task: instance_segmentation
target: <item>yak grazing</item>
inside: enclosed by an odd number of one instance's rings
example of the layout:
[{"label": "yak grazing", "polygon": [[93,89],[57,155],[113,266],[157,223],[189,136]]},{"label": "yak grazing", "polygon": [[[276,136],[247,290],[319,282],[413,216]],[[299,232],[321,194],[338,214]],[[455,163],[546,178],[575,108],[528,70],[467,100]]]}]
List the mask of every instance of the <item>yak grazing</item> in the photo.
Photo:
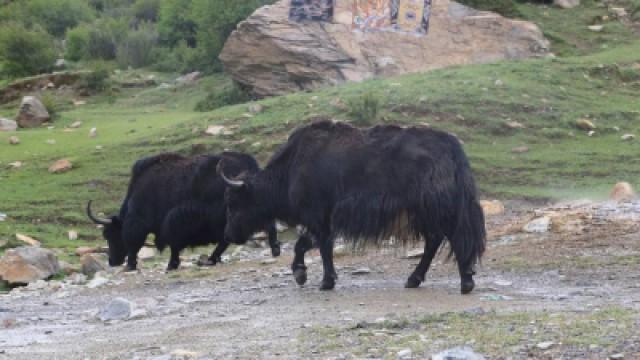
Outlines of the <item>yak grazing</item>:
[{"label": "yak grazing", "polygon": [[218,164],[218,172],[229,185],[226,191],[228,209],[225,240],[242,245],[255,231],[277,219],[293,225],[302,225],[309,236],[303,236],[297,244],[292,268],[297,282],[302,285],[306,280],[304,253],[310,246],[313,237],[320,249],[324,272],[321,290],[333,289],[337,278],[333,261],[333,242],[340,235],[355,245],[379,244],[394,234],[406,244],[420,240],[424,240],[424,256],[406,282],[406,288],[416,288],[422,282],[434,256],[446,238],[451,248],[450,256],[455,256],[461,279],[461,291],[464,295],[474,289],[474,266],[484,254],[486,241],[484,216],[478,201],[475,183],[468,161],[459,141],[453,135],[425,127],[378,126],[366,129],[359,129],[345,123],[321,121],[296,129],[264,169],[253,174],[233,176],[225,159]]},{"label": "yak grazing", "polygon": [[[230,172],[237,176],[241,174],[253,174],[260,170],[256,160],[249,155],[235,152],[224,152],[219,155],[205,155],[193,157],[186,157],[176,154],[166,153],[141,159],[134,164],[127,193],[118,214],[106,219],[97,218],[91,211],[91,200],[87,206],[87,214],[95,223],[104,225],[103,234],[108,242],[110,266],[120,266],[127,259],[127,270],[132,271],[137,268],[137,255],[149,234],[155,234],[155,245],[161,251],[168,245],[172,253],[167,269],[172,270],[177,269],[180,263],[179,254],[184,248],[215,243],[219,243],[204,265],[215,265],[229,244],[224,241],[227,208],[224,199],[226,184],[216,172],[216,168],[221,159],[229,166]],[[267,231],[272,254],[277,257],[280,253],[275,222],[264,222],[262,229]]]}]

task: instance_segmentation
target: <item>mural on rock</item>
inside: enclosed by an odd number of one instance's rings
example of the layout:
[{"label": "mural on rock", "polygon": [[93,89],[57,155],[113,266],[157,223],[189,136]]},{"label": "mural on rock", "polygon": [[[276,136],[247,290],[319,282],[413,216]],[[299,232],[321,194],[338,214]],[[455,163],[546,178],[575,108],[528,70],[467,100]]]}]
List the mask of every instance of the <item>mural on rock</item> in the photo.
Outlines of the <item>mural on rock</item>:
[{"label": "mural on rock", "polygon": [[291,0],[291,4],[289,14],[289,19],[292,21],[303,21],[307,20],[322,21],[331,21],[333,14],[333,4],[334,0]]},{"label": "mural on rock", "polygon": [[431,0],[393,0],[392,2],[391,17],[393,26],[395,30],[407,32],[413,32],[425,34],[428,32],[429,24],[429,20],[431,9]]}]

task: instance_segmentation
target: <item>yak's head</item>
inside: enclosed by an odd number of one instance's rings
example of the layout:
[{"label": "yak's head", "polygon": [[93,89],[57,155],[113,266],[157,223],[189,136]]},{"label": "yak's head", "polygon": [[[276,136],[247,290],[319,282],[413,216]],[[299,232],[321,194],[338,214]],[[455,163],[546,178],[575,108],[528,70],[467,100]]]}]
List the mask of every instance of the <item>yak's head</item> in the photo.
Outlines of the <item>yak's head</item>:
[{"label": "yak's head", "polygon": [[103,226],[103,237],[108,241],[109,255],[109,266],[118,266],[124,263],[127,253],[125,245],[122,239],[122,220],[117,216],[113,216],[107,219],[97,217],[92,213],[91,206],[92,201],[89,201],[87,205],[87,216],[95,223]]},{"label": "yak's head", "polygon": [[227,220],[225,230],[225,241],[236,244],[245,244],[253,234],[266,228],[273,220],[266,208],[266,204],[260,200],[260,196],[254,180],[256,174],[250,175],[242,174],[235,178],[229,178],[224,173],[224,161],[219,161],[217,168],[217,174],[224,180],[227,185],[225,193],[225,201],[227,208]]}]

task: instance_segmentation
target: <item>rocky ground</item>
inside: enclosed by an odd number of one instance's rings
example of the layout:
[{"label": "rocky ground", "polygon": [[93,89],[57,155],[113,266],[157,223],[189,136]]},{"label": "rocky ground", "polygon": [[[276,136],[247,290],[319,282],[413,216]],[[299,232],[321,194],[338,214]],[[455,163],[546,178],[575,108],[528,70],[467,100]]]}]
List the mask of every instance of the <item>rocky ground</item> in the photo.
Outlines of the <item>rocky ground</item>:
[{"label": "rocky ground", "polygon": [[505,213],[488,217],[490,235],[488,252],[476,278],[477,288],[470,296],[459,295],[459,280],[453,265],[443,251],[420,289],[404,290],[403,283],[418,260],[397,249],[370,250],[365,254],[343,254],[336,257],[340,279],[334,292],[320,292],[317,288],[323,271],[317,251],[310,252],[309,281],[306,287],[297,287],[288,268],[292,253],[292,243],[284,244],[282,257],[274,261],[264,249],[244,248],[235,252],[224,265],[203,269],[187,264],[176,273],[164,274],[165,258],[145,263],[141,272],[129,274],[116,271],[98,274],[90,283],[77,274],[62,280],[35,283],[0,296],[0,359],[245,359],[268,358],[289,359],[424,358],[458,346],[468,352],[465,358],[512,359],[531,358],[552,359],[637,359],[640,355],[640,203],[576,203],[547,206],[508,201]]}]

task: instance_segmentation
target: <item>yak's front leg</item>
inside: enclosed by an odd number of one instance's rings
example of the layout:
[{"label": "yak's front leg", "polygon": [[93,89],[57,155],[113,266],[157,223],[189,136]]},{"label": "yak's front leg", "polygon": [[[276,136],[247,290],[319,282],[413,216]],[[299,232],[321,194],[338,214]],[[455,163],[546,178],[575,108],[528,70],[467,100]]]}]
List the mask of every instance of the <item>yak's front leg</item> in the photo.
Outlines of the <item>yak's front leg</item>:
[{"label": "yak's front leg", "polygon": [[149,233],[147,229],[132,217],[130,217],[124,222],[123,229],[123,240],[127,247],[127,264],[124,271],[135,271],[137,268],[137,257],[138,253],[143,246],[146,239]]},{"label": "yak's front leg", "polygon": [[229,243],[225,241],[221,241],[216,247],[210,256],[206,261],[198,261],[198,265],[201,266],[214,266],[219,263],[221,263],[221,257],[223,253],[224,253],[230,244]]},{"label": "yak's front leg", "polygon": [[268,226],[266,230],[268,235],[268,242],[271,249],[272,257],[276,257],[280,256],[281,250],[280,246],[281,246],[280,242],[278,240],[277,228],[275,222],[273,222]]},{"label": "yak's front leg", "polygon": [[307,268],[304,262],[304,258],[305,254],[308,250],[312,249],[313,245],[311,236],[308,233],[304,232],[299,235],[299,236],[294,249],[295,254],[291,268],[295,279],[298,285],[304,285],[307,280]]},{"label": "yak's front leg", "polygon": [[334,289],[337,278],[337,273],[336,273],[333,261],[333,238],[328,236],[322,236],[324,237],[317,238],[318,242],[323,263],[323,271],[324,269],[322,284],[321,282],[320,290],[330,290]]}]

